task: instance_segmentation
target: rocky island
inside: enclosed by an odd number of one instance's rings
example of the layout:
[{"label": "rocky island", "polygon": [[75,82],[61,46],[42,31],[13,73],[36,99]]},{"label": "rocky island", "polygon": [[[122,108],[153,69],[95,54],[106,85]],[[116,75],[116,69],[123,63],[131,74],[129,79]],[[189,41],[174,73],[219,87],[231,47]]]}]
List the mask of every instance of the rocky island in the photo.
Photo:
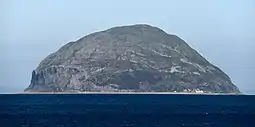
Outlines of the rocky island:
[{"label": "rocky island", "polygon": [[229,77],[220,69],[209,62],[193,49],[183,40],[177,36],[169,34],[158,28],[149,25],[141,24],[136,25],[124,26],[111,28],[107,30],[98,32],[85,36],[74,42],[68,43],[55,52],[46,57],[32,73],[31,83],[25,92],[177,92],[200,93],[240,93],[238,87],[234,85]]}]

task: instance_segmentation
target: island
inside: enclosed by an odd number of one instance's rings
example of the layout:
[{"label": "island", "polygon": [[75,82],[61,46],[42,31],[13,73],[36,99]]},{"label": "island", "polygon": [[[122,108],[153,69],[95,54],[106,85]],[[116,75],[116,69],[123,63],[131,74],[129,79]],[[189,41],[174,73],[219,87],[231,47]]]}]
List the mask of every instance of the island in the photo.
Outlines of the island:
[{"label": "island", "polygon": [[76,41],[68,43],[55,52],[46,57],[32,73],[31,84],[23,91],[30,93],[36,93],[40,92],[51,93],[94,93],[121,93],[145,93],[149,92],[154,93],[219,93],[237,94],[240,93],[239,87],[233,84],[229,76],[216,66],[212,64],[191,47],[182,39],[175,35],[169,34],[158,28],[147,24],[136,24],[134,25],[114,27],[106,30],[93,33],[85,36]]}]

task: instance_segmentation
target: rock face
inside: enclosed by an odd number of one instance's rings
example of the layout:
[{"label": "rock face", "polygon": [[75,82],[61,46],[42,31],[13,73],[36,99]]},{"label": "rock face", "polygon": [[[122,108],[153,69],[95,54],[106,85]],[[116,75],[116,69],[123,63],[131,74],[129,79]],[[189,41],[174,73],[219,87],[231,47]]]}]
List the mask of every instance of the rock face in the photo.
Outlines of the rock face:
[{"label": "rock face", "polygon": [[221,93],[240,93],[239,89],[232,83],[230,78],[222,71],[217,67],[211,64],[204,58],[181,39],[177,36],[168,34],[158,28],[147,25],[141,24],[137,25],[117,27],[88,35],[74,42],[70,42],[62,47],[56,52],[46,57],[32,73],[31,85],[24,91],[31,92],[81,92],[85,91],[102,92],[116,92],[125,91],[148,92],[198,92]]}]

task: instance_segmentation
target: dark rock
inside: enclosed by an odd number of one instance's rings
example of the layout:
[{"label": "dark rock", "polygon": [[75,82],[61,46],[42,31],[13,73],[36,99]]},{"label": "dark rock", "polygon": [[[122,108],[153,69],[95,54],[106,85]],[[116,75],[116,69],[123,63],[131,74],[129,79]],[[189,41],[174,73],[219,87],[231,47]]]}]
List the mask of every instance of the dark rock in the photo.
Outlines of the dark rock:
[{"label": "dark rock", "polygon": [[230,78],[222,71],[217,67],[211,64],[204,58],[181,39],[177,36],[168,34],[158,28],[147,25],[135,25],[127,26],[117,27],[88,35],[80,39],[75,42],[71,42],[62,47],[56,52],[45,58],[40,64],[37,69],[32,72],[32,79],[29,87],[24,91],[33,92],[40,92],[44,91],[53,92],[81,91],[97,91],[101,92],[108,91],[137,91],[150,92],[154,91],[167,92],[195,92],[230,93],[240,93],[239,89],[232,83]]}]

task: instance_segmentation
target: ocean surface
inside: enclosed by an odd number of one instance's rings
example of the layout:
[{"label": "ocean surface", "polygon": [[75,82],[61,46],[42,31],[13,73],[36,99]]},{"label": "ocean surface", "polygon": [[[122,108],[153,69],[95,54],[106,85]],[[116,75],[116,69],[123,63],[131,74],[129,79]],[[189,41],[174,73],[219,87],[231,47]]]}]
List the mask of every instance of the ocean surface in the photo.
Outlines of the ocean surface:
[{"label": "ocean surface", "polygon": [[0,97],[0,127],[255,127],[255,96],[249,95],[202,95],[180,94],[2,94]]}]

